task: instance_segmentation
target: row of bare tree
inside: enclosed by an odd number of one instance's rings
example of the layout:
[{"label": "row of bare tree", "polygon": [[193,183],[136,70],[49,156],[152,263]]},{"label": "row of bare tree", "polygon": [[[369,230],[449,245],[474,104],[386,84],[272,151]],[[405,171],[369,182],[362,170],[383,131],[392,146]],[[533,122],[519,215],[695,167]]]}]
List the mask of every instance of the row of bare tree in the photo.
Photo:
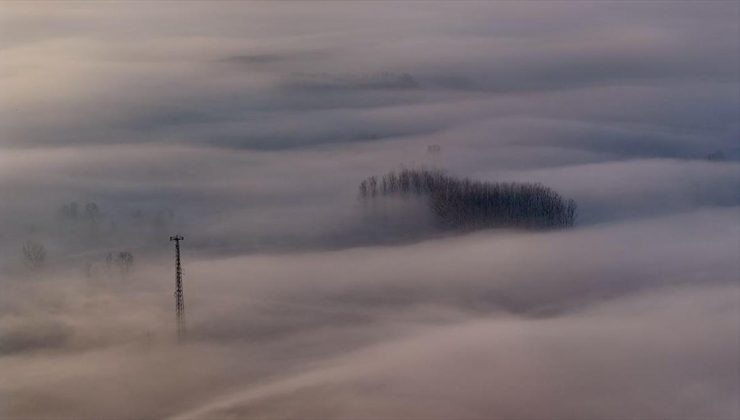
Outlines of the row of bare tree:
[{"label": "row of bare tree", "polygon": [[405,169],[398,172],[390,172],[380,177],[372,176],[362,181],[359,186],[360,197],[364,199],[392,196],[424,196],[428,198],[429,205],[441,227],[455,229],[480,229],[502,227],[531,228],[538,229],[567,227],[574,226],[576,215],[576,204],[574,200],[565,200],[556,192],[548,187],[534,183],[493,183],[454,178],[439,170],[417,169]]},{"label": "row of bare tree", "polygon": [[71,221],[84,220],[93,223],[97,223],[101,218],[101,212],[99,206],[94,202],[86,203],[83,207],[76,202],[70,202],[62,205],[57,212],[58,218],[63,221]]},{"label": "row of bare tree", "polygon": [[[24,264],[31,269],[39,269],[45,265],[47,257],[46,247],[42,243],[34,241],[26,241],[21,248],[21,254]],[[121,251],[116,254],[108,252],[105,259],[106,267],[110,270],[114,265],[118,267],[123,274],[128,274],[134,266],[134,257],[132,253],[128,251]]]}]

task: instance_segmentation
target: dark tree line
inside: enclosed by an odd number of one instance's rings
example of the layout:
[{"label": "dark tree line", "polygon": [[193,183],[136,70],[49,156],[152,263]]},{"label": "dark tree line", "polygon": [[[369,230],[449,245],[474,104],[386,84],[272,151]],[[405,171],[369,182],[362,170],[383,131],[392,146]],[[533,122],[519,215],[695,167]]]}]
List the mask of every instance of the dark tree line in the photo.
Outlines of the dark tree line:
[{"label": "dark tree line", "polygon": [[93,202],[86,203],[84,206],[80,206],[77,202],[72,202],[62,205],[58,210],[58,218],[64,221],[73,221],[84,220],[93,223],[97,223],[101,218],[101,212],[97,204]]},{"label": "dark tree line", "polygon": [[439,170],[413,169],[405,169],[398,172],[390,172],[380,177],[372,176],[362,181],[359,186],[360,198],[367,199],[384,196],[420,196],[427,197],[430,208],[442,228],[454,229],[481,229],[503,227],[538,229],[569,227],[574,224],[576,216],[576,203],[572,200],[564,200],[556,191],[537,183],[493,183],[454,178]]}]

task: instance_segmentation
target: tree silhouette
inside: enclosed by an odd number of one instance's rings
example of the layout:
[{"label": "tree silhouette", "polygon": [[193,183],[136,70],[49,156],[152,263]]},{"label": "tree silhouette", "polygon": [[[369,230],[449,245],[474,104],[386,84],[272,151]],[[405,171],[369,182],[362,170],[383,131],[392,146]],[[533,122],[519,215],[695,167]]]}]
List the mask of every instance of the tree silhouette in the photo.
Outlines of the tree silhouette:
[{"label": "tree silhouette", "polygon": [[127,251],[122,251],[124,252],[119,252],[118,257],[117,255],[116,261],[120,268],[122,273],[127,274],[129,273],[134,263],[134,259],[133,254]]},{"label": "tree silhouette", "polygon": [[31,241],[26,241],[22,246],[21,251],[24,263],[30,268],[34,269],[39,268],[43,266],[45,262],[47,253],[45,247],[41,244],[37,242]]},{"label": "tree silhouette", "polygon": [[94,202],[90,202],[85,205],[85,209],[84,214],[86,219],[93,224],[99,222],[101,214],[98,205]]},{"label": "tree silhouette", "polygon": [[388,197],[419,196],[426,197],[430,208],[440,227],[450,229],[480,229],[500,227],[511,227],[537,229],[567,227],[574,226],[577,206],[574,200],[565,200],[553,190],[540,184],[532,183],[493,183],[454,178],[438,170],[414,169],[403,169],[399,173],[393,172],[388,173],[379,178],[372,176],[360,183],[359,192],[361,199],[371,199],[379,195]]}]

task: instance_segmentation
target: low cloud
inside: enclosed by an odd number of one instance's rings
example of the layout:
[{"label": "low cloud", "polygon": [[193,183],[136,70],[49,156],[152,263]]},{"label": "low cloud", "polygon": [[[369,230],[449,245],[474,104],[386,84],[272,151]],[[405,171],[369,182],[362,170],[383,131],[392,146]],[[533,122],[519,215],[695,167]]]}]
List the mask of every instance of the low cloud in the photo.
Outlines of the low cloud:
[{"label": "low cloud", "polygon": [[[330,418],[394,416],[444,418],[456,413],[471,418],[530,418],[534,417],[613,418],[623,415],[642,418],[731,418],[737,415],[737,377],[729,367],[736,366],[738,305],[735,280],[738,267],[732,246],[739,232],[726,229],[737,210],[706,212],[550,234],[487,233],[396,247],[376,247],[328,252],[205,259],[186,252],[186,285],[189,344],[178,346],[172,343],[169,272],[164,261],[140,266],[133,277],[105,276],[84,281],[71,274],[42,275],[16,284],[1,302],[15,318],[4,317],[4,335],[16,343],[0,361],[6,373],[1,389],[11,402],[5,414],[11,417],[111,417],[126,405],[129,414],[144,417],[295,417],[310,413]],[[37,404],[38,395],[46,395],[49,403]]]},{"label": "low cloud", "polygon": [[[382,2],[277,3],[83,4],[57,2],[1,5],[0,198],[0,418],[280,418],[727,419],[739,417],[738,210],[738,4],[716,2],[556,3],[473,2],[388,5]],[[539,182],[578,202],[579,215],[574,229],[541,232],[485,231],[464,235],[414,232],[428,228],[422,203],[404,199],[380,203],[387,220],[358,199],[358,184],[368,176],[405,168],[440,168],[451,175],[492,182]],[[183,234],[188,341],[178,345],[174,339],[172,251],[168,236]],[[28,241],[44,245],[47,257],[37,270],[23,265],[21,247]],[[114,263],[119,252],[132,252],[134,264],[127,273]]]}]

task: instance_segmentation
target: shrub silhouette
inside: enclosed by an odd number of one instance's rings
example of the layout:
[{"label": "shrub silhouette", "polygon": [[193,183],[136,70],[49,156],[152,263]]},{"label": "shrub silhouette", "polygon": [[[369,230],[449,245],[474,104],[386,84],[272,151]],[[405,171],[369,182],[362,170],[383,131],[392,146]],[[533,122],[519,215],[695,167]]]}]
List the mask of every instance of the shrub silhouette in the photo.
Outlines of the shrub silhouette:
[{"label": "shrub silhouette", "polygon": [[452,177],[439,170],[413,169],[405,169],[398,172],[390,172],[380,177],[372,176],[362,181],[359,186],[359,194],[362,199],[372,199],[376,197],[409,196],[421,196],[427,198],[428,204],[440,227],[448,229],[462,229],[469,230],[508,227],[535,229],[560,228],[573,226],[576,215],[576,203],[572,200],[564,200],[556,191],[537,183],[496,183],[473,181],[467,178],[460,179]]},{"label": "shrub silhouette", "polygon": [[37,242],[31,241],[27,241],[22,245],[21,250],[22,257],[24,262],[26,266],[33,269],[37,269],[43,266],[45,262],[47,254],[46,249],[43,244]]}]

